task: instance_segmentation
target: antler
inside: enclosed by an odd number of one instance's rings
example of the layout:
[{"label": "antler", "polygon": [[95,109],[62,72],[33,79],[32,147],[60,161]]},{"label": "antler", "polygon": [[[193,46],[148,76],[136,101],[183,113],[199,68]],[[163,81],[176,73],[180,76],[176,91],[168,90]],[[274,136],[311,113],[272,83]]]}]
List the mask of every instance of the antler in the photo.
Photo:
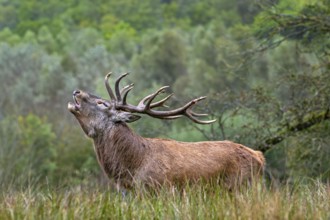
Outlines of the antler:
[{"label": "antler", "polygon": [[144,114],[157,118],[164,119],[175,119],[180,117],[185,116],[192,120],[193,122],[201,124],[207,124],[215,122],[216,120],[203,121],[198,119],[197,117],[207,116],[207,114],[199,114],[192,111],[191,108],[197,103],[202,100],[206,98],[205,96],[194,99],[183,106],[179,108],[171,110],[165,111],[158,110],[154,110],[154,108],[164,106],[165,102],[170,99],[173,94],[167,96],[161,100],[153,103],[154,99],[160,94],[165,92],[165,91],[169,86],[162,87],[155,92],[145,97],[141,100],[137,106],[132,105],[127,103],[126,99],[128,94],[133,88],[134,84],[126,85],[121,91],[119,88],[120,81],[129,74],[127,73],[122,74],[116,81],[115,84],[115,96],[109,84],[108,80],[112,73],[108,73],[105,78],[105,85],[111,99],[115,104],[115,109],[120,110]]},{"label": "antler", "polygon": [[105,77],[105,85],[109,95],[112,101],[116,101],[117,100],[115,96],[114,95],[114,94],[109,84],[108,80],[112,73],[113,72],[109,72]]}]

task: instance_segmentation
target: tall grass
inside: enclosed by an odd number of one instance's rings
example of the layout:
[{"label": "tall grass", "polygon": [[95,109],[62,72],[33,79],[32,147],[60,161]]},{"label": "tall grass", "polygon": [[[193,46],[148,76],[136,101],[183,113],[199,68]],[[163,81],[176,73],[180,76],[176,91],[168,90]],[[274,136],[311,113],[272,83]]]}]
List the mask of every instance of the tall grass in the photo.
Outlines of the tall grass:
[{"label": "tall grass", "polygon": [[328,220],[330,216],[330,187],[317,182],[311,185],[284,186],[277,189],[270,189],[259,186],[235,192],[228,192],[217,186],[197,185],[186,187],[180,190],[164,188],[157,192],[137,191],[131,191],[124,195],[105,188],[80,187],[68,189],[26,189],[19,191],[2,192],[0,196],[0,219],[254,219],[323,219]]}]

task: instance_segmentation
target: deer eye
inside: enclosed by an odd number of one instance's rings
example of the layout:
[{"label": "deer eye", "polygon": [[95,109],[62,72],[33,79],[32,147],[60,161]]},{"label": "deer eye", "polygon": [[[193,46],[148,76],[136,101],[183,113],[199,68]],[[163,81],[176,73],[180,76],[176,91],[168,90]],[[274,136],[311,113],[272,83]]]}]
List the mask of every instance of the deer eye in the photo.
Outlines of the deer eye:
[{"label": "deer eye", "polygon": [[97,102],[95,102],[99,105],[102,105],[106,107],[109,107],[109,104],[108,103],[101,100],[97,100]]}]

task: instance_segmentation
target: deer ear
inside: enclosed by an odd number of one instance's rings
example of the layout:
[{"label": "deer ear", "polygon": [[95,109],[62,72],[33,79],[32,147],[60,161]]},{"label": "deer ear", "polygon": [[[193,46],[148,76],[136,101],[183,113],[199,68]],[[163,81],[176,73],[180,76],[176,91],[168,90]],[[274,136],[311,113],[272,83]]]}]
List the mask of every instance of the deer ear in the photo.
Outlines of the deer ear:
[{"label": "deer ear", "polygon": [[130,123],[135,121],[141,118],[141,116],[137,115],[127,112],[120,112],[118,113],[114,116],[113,117],[114,121],[117,122],[125,122]]},{"label": "deer ear", "polygon": [[126,122],[129,123],[139,120],[141,117],[141,116],[129,113],[125,113],[128,115]]}]

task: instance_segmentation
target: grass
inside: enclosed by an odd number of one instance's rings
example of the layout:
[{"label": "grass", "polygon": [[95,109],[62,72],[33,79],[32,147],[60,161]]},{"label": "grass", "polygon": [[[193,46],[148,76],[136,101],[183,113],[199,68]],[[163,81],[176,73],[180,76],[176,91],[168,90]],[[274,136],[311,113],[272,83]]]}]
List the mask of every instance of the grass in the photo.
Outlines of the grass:
[{"label": "grass", "polygon": [[49,189],[45,190],[27,189],[19,191],[2,192],[0,196],[0,219],[123,219],[254,219],[330,219],[330,187],[317,182],[311,185],[284,186],[278,189],[267,189],[258,185],[252,189],[245,189],[238,192],[228,192],[219,187],[211,187],[204,185],[198,185],[187,187],[183,190],[171,189],[163,189],[157,192],[135,191],[128,192],[125,196],[107,189],[88,187],[80,187],[68,189]]}]

